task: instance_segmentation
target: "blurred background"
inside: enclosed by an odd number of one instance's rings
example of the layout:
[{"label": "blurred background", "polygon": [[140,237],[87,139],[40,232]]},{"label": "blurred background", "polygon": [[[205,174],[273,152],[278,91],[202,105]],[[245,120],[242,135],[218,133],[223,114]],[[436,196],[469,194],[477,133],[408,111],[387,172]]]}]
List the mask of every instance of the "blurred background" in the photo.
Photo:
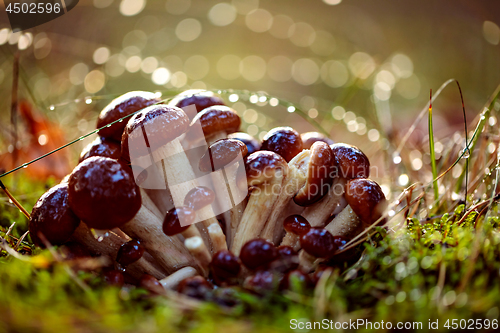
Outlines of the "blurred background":
[{"label": "blurred background", "polygon": [[[166,98],[188,88],[249,90],[236,94],[230,92],[222,94],[242,118],[242,130],[261,139],[271,127],[289,125],[302,132],[314,130],[313,122],[317,122],[336,141],[359,145],[380,169],[375,178],[384,178],[386,183],[396,181],[403,187],[429,160],[425,148],[427,137],[427,121],[422,121],[407,143],[412,165],[407,165],[409,176],[391,173],[398,161],[387,159],[428,101],[430,88],[435,92],[447,79],[454,78],[461,83],[470,126],[500,82],[500,1],[439,1],[285,0],[262,1],[256,0],[81,0],[75,8],[58,19],[26,31],[14,33],[10,30],[4,7],[0,7],[0,154],[0,167],[7,170],[21,164],[95,129],[95,121],[100,110],[115,97],[131,90],[157,91]],[[434,125],[438,153],[450,142],[461,142],[463,123],[459,93],[454,84],[447,87],[434,104]],[[27,170],[38,178],[53,174],[60,178],[76,164],[77,156],[90,137]],[[11,115],[14,57],[19,54],[19,114],[13,119]],[[278,97],[293,103],[295,107],[279,105],[270,97]],[[299,109],[306,114],[305,119],[293,111]],[[269,96],[260,98],[256,92],[265,92]]]}]

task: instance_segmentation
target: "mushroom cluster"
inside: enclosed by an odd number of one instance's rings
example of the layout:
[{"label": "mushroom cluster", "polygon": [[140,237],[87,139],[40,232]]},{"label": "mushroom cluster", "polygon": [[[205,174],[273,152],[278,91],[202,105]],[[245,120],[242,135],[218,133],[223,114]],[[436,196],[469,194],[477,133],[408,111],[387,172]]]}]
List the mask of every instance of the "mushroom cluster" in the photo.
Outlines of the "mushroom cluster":
[{"label": "mushroom cluster", "polygon": [[[83,150],[78,164],[69,176],[42,195],[33,209],[29,227],[32,240],[40,247],[56,245],[65,250],[67,258],[90,255],[108,258],[107,265],[100,271],[105,281],[120,286],[125,283],[140,286],[155,294],[163,294],[170,289],[194,298],[232,304],[231,287],[240,286],[259,294],[275,290],[313,287],[325,267],[351,262],[360,256],[357,248],[344,252],[344,245],[372,225],[381,222],[387,203],[380,186],[370,178],[370,163],[365,154],[354,146],[336,142],[317,132],[300,133],[289,127],[273,128],[260,142],[248,134],[239,132],[240,118],[220,97],[209,91],[189,90],[164,103],[152,93],[137,91],[120,96],[103,109],[98,119],[99,136]],[[129,114],[128,122],[114,122]]]}]

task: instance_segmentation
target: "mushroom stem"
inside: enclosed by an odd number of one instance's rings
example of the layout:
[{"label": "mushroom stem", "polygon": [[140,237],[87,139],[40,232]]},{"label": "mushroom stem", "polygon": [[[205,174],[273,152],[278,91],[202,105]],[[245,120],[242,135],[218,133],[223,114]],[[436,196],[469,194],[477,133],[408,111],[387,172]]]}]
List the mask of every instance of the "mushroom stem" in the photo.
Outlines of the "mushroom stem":
[{"label": "mushroom stem", "polygon": [[363,224],[360,218],[357,216],[349,205],[347,205],[332,221],[325,226],[325,229],[329,231],[333,236],[342,236],[350,239],[354,237],[358,234],[363,230]]},{"label": "mushroom stem", "polygon": [[308,168],[308,163],[310,155],[310,150],[304,150],[293,158],[288,164],[289,166],[289,173],[284,178],[283,184],[281,191],[263,230],[259,236],[275,244],[278,244],[283,233],[283,224],[278,223],[280,215],[299,190],[306,184]]},{"label": "mushroom stem", "polygon": [[171,273],[185,266],[194,266],[194,261],[187,250],[182,246],[182,242],[178,238],[166,236],[163,232],[162,227],[162,221],[157,218],[151,211],[142,206],[138,212],[132,220],[122,226],[121,229],[130,236],[141,241],[146,249],[157,261],[159,265],[169,273]]},{"label": "mushroom stem", "polygon": [[[162,147],[153,152],[153,158],[160,170],[165,176],[166,180],[169,184],[168,187],[172,196],[173,202],[176,207],[180,207],[184,205],[184,200],[188,192],[199,185],[196,179],[196,177],[179,139],[176,138]],[[220,227],[211,206],[208,205],[196,211],[198,221],[203,221],[203,225],[207,228],[215,224],[220,230]],[[212,239],[211,249],[213,253],[223,249],[227,249],[227,245],[225,248],[214,247],[214,243],[221,244],[216,240]],[[165,162],[164,159],[168,159],[168,166]],[[223,234],[221,229],[222,236]]]},{"label": "mushroom stem", "polygon": [[141,197],[142,201],[142,205],[149,210],[156,216],[160,219],[163,219],[164,215],[153,201],[146,191],[144,189],[140,188]]},{"label": "mushroom stem", "polygon": [[202,237],[196,236],[189,238],[185,239],[184,244],[194,258],[195,258],[199,261],[201,266],[203,270],[203,275],[208,276],[209,269],[208,269],[211,259],[211,255],[207,250],[203,242]]},{"label": "mushroom stem", "polygon": [[319,259],[309,254],[305,251],[304,250],[300,250],[298,258],[299,258],[299,269],[305,273],[307,273],[312,272],[317,265],[322,261],[324,261],[323,259]]},{"label": "mushroom stem", "polygon": [[[344,192],[347,180],[343,178],[336,178],[326,196],[319,201],[307,207],[301,215],[310,223],[311,227],[321,227],[325,225],[328,219],[341,202]],[[287,232],[281,244],[282,245],[292,246],[296,251],[300,249],[299,238],[295,235]]]},{"label": "mushroom stem", "polygon": [[181,281],[185,280],[184,279],[198,275],[198,273],[196,269],[192,267],[185,267],[181,269],[164,278],[159,281],[163,287],[167,290],[175,290]]},{"label": "mushroom stem", "polygon": [[274,178],[269,182],[264,184],[253,190],[250,195],[248,203],[237,229],[233,242],[231,250],[235,255],[239,255],[241,249],[245,243],[251,239],[258,237],[264,228],[265,223],[268,219],[276,202],[278,199],[280,191],[275,190],[276,186],[282,187],[281,186],[284,176],[282,169],[276,171]]},{"label": "mushroom stem", "polygon": [[[115,260],[121,245],[127,242],[127,240],[122,238],[111,232],[100,240],[96,239],[85,223],[80,223],[80,224],[72,236],[72,238],[86,248],[90,252],[108,256]],[[165,277],[166,273],[156,267],[144,257],[126,267],[125,272],[136,278],[140,278],[142,274],[146,273],[160,279]]]}]

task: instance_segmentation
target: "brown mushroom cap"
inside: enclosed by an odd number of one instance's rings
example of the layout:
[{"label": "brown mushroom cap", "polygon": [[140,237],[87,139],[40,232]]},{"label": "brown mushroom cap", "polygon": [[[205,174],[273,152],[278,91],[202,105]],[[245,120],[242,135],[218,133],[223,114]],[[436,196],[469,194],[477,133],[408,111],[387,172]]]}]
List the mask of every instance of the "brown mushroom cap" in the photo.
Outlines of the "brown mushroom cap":
[{"label": "brown mushroom cap", "polygon": [[184,205],[196,211],[200,209],[213,203],[215,199],[215,194],[210,188],[203,186],[197,186],[189,191],[186,195],[184,201]]},{"label": "brown mushroom cap", "polygon": [[[148,106],[156,103],[160,101],[155,95],[154,93],[142,91],[131,91],[115,99],[102,110],[97,121],[97,128],[103,127],[123,117],[131,114]],[[127,123],[127,119],[116,123],[99,131],[99,135],[111,138],[117,141],[120,141],[122,136],[123,131]]]},{"label": "brown mushroom cap", "polygon": [[69,204],[75,214],[91,228],[100,229],[111,229],[119,227],[133,218],[140,208],[142,203],[139,189],[129,168],[121,162],[116,160],[104,157],[90,157],[78,165],[73,171],[70,176],[69,183]]},{"label": "brown mushroom cap", "polygon": [[316,257],[321,258],[328,258],[334,255],[338,248],[338,245],[333,235],[327,230],[323,228],[317,227],[311,227],[307,233],[301,235],[300,244],[304,251]]},{"label": "brown mushroom cap", "polygon": [[[205,137],[207,138],[219,132],[232,133],[238,131],[241,123],[241,120],[236,111],[229,107],[221,105],[217,105],[206,108],[197,114],[193,119],[190,126],[195,126],[196,122],[200,122]],[[189,138],[193,140],[192,136],[197,135],[193,133]]]},{"label": "brown mushroom cap", "polygon": [[250,154],[259,150],[260,150],[260,145],[259,141],[252,136],[246,133],[242,132],[237,132],[235,133],[229,134],[228,137],[230,139],[234,139],[238,140],[242,142],[247,146],[248,154]]},{"label": "brown mushroom cap", "polygon": [[199,164],[199,169],[203,172],[209,172],[217,170],[223,168],[232,162],[241,154],[242,157],[246,157],[248,153],[246,145],[242,142],[238,140],[232,139],[223,139],[217,141],[211,145],[205,154],[201,158]]},{"label": "brown mushroom cap", "polygon": [[342,143],[337,143],[330,146],[334,154],[336,160],[339,167],[339,176],[347,179],[364,178],[369,177],[370,169],[370,163],[368,158],[361,150],[354,146]]},{"label": "brown mushroom cap", "polygon": [[86,159],[92,156],[100,156],[107,157],[115,159],[119,159],[121,156],[121,147],[120,143],[108,138],[97,136],[97,138],[85,147],[82,151],[79,160],[81,162]]},{"label": "brown mushroom cap", "polygon": [[355,179],[348,181],[345,193],[345,197],[347,202],[357,216],[366,224],[371,224],[380,218],[387,206],[387,201],[381,187],[375,182],[369,179]]},{"label": "brown mushroom cap", "polygon": [[173,236],[183,232],[189,228],[191,224],[193,224],[196,219],[196,213],[192,208],[185,206],[186,207],[173,208],[168,211],[164,219],[163,226],[163,232],[168,236]]},{"label": "brown mushroom cap", "polygon": [[281,156],[276,153],[269,151],[257,151],[247,157],[245,164],[245,168],[247,176],[247,181],[249,186],[254,186],[265,183],[269,181],[274,178],[276,171],[281,170],[285,172],[288,170],[288,164]]},{"label": "brown mushroom cap", "polygon": [[303,145],[302,140],[299,133],[290,127],[277,127],[268,132],[262,141],[261,150],[265,150],[272,151],[280,155],[288,162],[299,153],[303,150]]},{"label": "brown mushroom cap", "polygon": [[33,208],[30,219],[29,228],[30,234],[33,241],[37,246],[46,247],[39,235],[42,234],[49,243],[53,245],[60,245],[64,243],[69,239],[80,223],[80,220],[69,207],[68,200],[68,184],[64,183],[53,187],[43,194],[38,200]]},{"label": "brown mushroom cap", "polygon": [[334,144],[334,141],[323,134],[318,132],[306,132],[301,134],[301,138],[303,143],[303,149],[310,149],[310,148],[315,142],[319,141],[324,142],[330,145]]},{"label": "brown mushroom cap", "polygon": [[308,206],[320,200],[323,196],[327,194],[334,177],[336,176],[336,163],[333,152],[328,144],[321,141],[317,141],[312,145],[310,150],[311,152],[308,167],[306,185],[300,189],[294,198],[295,203],[301,206]]},{"label": "brown mushroom cap", "polygon": [[181,108],[183,108],[192,105],[196,107],[197,112],[200,112],[204,109],[212,106],[219,105],[225,105],[225,104],[222,98],[218,96],[213,92],[199,89],[191,89],[181,93],[173,98],[168,104]]},{"label": "brown mushroom cap", "polygon": [[144,135],[143,130],[146,134],[147,138],[146,144],[150,147],[151,151],[158,149],[186,132],[189,126],[189,119],[182,109],[174,106],[160,105],[153,105],[144,109],[132,117],[127,124],[123,133],[122,140],[122,157],[127,160],[130,160],[129,152],[133,151],[132,156],[145,156],[150,152],[141,145],[129,145],[130,140],[137,140],[141,142]]},{"label": "brown mushroom cap", "polygon": [[310,230],[311,226],[307,219],[303,217],[300,215],[291,215],[287,217],[286,217],[283,223],[284,227],[284,229],[288,232],[292,233],[299,236],[306,233]]}]

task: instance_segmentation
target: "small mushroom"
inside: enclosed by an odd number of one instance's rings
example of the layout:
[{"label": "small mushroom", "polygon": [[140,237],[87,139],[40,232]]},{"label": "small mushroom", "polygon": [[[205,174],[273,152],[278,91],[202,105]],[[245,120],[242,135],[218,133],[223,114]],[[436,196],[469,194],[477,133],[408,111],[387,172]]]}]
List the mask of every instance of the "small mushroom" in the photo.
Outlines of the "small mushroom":
[{"label": "small mushroom", "polygon": [[369,179],[360,178],[351,180],[347,183],[345,197],[348,204],[325,228],[336,236],[342,236],[349,239],[355,236],[381,218],[382,215],[387,206],[387,201],[381,187],[375,182]]},{"label": "small mushroom", "polygon": [[129,265],[139,260],[143,255],[146,249],[142,245],[138,240],[131,240],[121,245],[116,257],[116,261],[124,267]]},{"label": "small mushroom", "polygon": [[252,187],[248,202],[235,234],[232,245],[231,250],[235,254],[239,255],[242,246],[248,241],[259,236],[264,228],[266,222],[272,212],[273,208],[279,197],[284,177],[288,175],[288,165],[284,159],[279,155],[273,152],[267,151],[258,151],[248,156],[245,164],[247,177],[248,186]]},{"label": "small mushroom", "polygon": [[244,159],[247,155],[247,147],[240,141],[232,139],[222,139],[212,144],[207,151],[201,158],[199,164],[200,171],[210,173],[215,190],[219,209],[221,210],[225,224],[227,245],[231,247],[234,234],[242,217],[245,206],[245,199],[248,192],[246,185],[246,177],[244,169]]},{"label": "small mushroom", "polygon": [[196,218],[195,212],[191,207],[185,206],[184,207],[174,208],[166,214],[163,225],[163,231],[168,236],[174,236],[181,233],[185,240],[185,246],[195,258],[199,260],[206,275],[208,272],[207,266],[210,259],[210,253],[202,237],[198,228],[193,224]]},{"label": "small mushroom", "polygon": [[[228,134],[238,131],[241,123],[241,120],[236,111],[229,107],[221,105],[217,105],[206,108],[197,114],[193,119],[190,126],[191,128],[186,137],[188,141],[195,142],[205,140],[209,146],[210,145],[218,140],[227,138]],[[199,133],[199,129],[200,125],[202,130],[203,134]]]},{"label": "small mushroom", "polygon": [[68,202],[68,188],[67,184],[59,184],[50,189],[40,197],[33,208],[30,219],[29,229],[32,240],[38,247],[45,247],[45,242],[54,245],[61,245],[68,241],[78,227],[80,223],[79,219],[70,208]]},{"label": "small mushroom", "polygon": [[183,280],[178,284],[177,291],[180,293],[193,298],[201,300],[205,300],[209,298],[214,287],[204,278],[200,276],[193,276],[195,277],[190,277]]},{"label": "small mushroom", "polygon": [[69,180],[69,205],[78,217],[90,227],[102,230],[111,229],[119,227],[130,236],[139,240],[153,257],[157,260],[159,265],[168,272],[172,272],[184,266],[192,266],[193,262],[192,258],[179,240],[167,236],[162,232],[160,220],[149,210],[141,205],[141,199],[139,190],[128,167],[116,160],[104,157],[92,157],[85,160],[74,169]]},{"label": "small mushroom", "polygon": [[262,142],[261,149],[262,150],[272,151],[278,154],[284,158],[286,162],[290,162],[293,158],[303,150],[303,145],[302,140],[299,133],[290,127],[277,127],[268,132],[264,137]]},{"label": "small mushroom", "polygon": [[[206,108],[213,106],[220,105],[225,105],[224,100],[213,92],[199,89],[191,89],[181,93],[173,98],[168,104],[178,107],[183,109],[192,105],[196,107],[196,112],[200,112]],[[195,114],[189,115],[191,119],[195,116]]]},{"label": "small mushroom", "polygon": [[86,159],[93,156],[100,156],[107,157],[115,159],[120,159],[121,155],[121,148],[120,143],[108,138],[97,136],[97,138],[85,147],[82,151],[79,160],[81,162]]},{"label": "small mushroom", "polygon": [[327,194],[335,176],[335,161],[330,147],[325,142],[315,142],[310,150],[304,150],[295,156],[288,164],[289,168],[289,172],[284,181],[282,189],[277,202],[260,236],[271,241],[276,244],[279,242],[283,232],[283,225],[279,219],[284,209],[288,207],[289,202],[293,198],[294,202],[302,206],[308,206],[318,201]]},{"label": "small mushroom", "polygon": [[259,141],[252,136],[246,133],[242,132],[236,132],[228,135],[228,139],[233,139],[238,140],[242,142],[246,145],[248,153],[249,154],[251,154],[259,150],[260,150],[260,145]]},{"label": "small mushroom", "polygon": [[318,132],[307,132],[301,134],[301,138],[303,143],[303,148],[306,149],[310,149],[310,148],[314,143],[319,141],[324,142],[329,145],[335,144],[333,143],[335,142],[323,134]]},{"label": "small mushroom", "polygon": [[214,255],[210,264],[211,271],[213,276],[218,285],[225,284],[230,284],[234,283],[239,274],[241,270],[241,264],[239,259],[231,252],[227,250],[223,250],[218,252]]},{"label": "small mushroom", "polygon": [[[115,121],[121,118],[131,114],[148,106],[159,102],[160,100],[154,93],[142,91],[131,91],[115,99],[102,110],[98,118],[96,127],[100,128],[110,124]],[[114,124],[104,128],[99,131],[99,135],[101,136],[110,138],[116,141],[120,141],[122,136],[123,131],[127,123],[128,119]]]},{"label": "small mushroom", "polygon": [[279,255],[278,251],[274,245],[274,244],[263,239],[257,238],[249,241],[242,247],[240,255],[240,259],[243,264],[244,265],[251,270],[254,270],[267,267],[270,263],[277,259]]}]

